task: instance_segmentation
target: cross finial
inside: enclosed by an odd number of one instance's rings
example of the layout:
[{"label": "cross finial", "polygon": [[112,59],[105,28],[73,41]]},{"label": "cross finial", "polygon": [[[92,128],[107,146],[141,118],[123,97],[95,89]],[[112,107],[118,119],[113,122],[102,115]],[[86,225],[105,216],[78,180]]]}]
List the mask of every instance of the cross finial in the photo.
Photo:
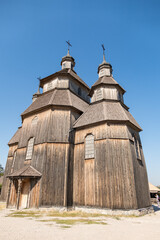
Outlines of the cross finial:
[{"label": "cross finial", "polygon": [[103,62],[106,62],[105,57],[105,49],[104,44],[100,45],[102,46],[103,52]]},{"label": "cross finial", "polygon": [[67,55],[71,55],[69,53],[70,47],[72,47],[72,46],[69,40],[65,42],[68,44],[68,51]]},{"label": "cross finial", "polygon": [[38,89],[37,94],[40,94],[40,83],[41,77],[37,77],[37,78],[39,81],[39,85]]}]

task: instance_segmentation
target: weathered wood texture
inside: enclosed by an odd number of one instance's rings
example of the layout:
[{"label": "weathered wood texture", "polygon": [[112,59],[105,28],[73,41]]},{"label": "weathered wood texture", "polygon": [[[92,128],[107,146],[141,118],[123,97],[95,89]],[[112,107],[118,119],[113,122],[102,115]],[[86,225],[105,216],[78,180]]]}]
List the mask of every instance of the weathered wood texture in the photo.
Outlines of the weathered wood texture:
[{"label": "weathered wood texture", "polygon": [[123,103],[123,97],[122,92],[118,87],[116,88],[112,86],[102,87],[99,86],[98,88],[94,90],[93,95],[91,99],[91,103],[92,102],[98,101],[102,99],[106,99],[109,100],[107,99],[121,100]]},{"label": "weathered wood texture", "polygon": [[143,208],[144,206],[148,206],[151,204],[150,201],[150,196],[148,178],[147,174],[145,161],[143,153],[142,147],[140,147],[141,156],[141,160],[135,158],[136,154],[135,149],[135,147],[132,142],[131,147],[131,151],[133,162],[134,172],[135,180],[135,184],[137,200],[138,208]]},{"label": "weathered wood texture", "polygon": [[[103,124],[103,125],[91,128],[80,130],[75,133],[75,141],[76,143],[74,151],[74,192],[73,197],[74,201],[74,205],[79,205],[84,206],[88,205],[92,206],[103,207],[114,209],[136,209],[140,207],[146,207],[150,205],[150,201],[148,195],[144,192],[148,190],[146,169],[144,165],[142,170],[139,169],[143,166],[136,165],[137,161],[135,149],[131,150],[132,146],[132,134],[125,125],[111,125]],[[95,158],[91,160],[85,160],[84,140],[87,133],[93,133],[95,140]],[[143,184],[143,189],[141,183],[138,188],[140,190],[137,193],[136,187],[140,180]],[[143,191],[144,195],[139,192]],[[142,205],[138,204],[142,202]]]},{"label": "weathered wood texture", "polygon": [[28,207],[34,207],[38,208],[39,206],[39,201],[40,185],[41,180],[37,179],[31,179],[30,182],[30,190],[29,194]]},{"label": "weathered wood texture", "polygon": [[[19,141],[18,148],[22,148],[27,146],[28,141],[31,137],[35,137],[35,144],[38,144],[48,142],[69,142],[70,129],[71,129],[75,120],[76,117],[76,119],[81,115],[78,113],[70,110],[70,109],[66,110],[66,109],[62,107],[60,108],[55,108],[41,112],[40,113],[31,115],[24,119],[21,132],[21,136]],[[32,121],[35,117],[36,115],[38,118],[37,124],[32,124]]]},{"label": "weathered wood texture", "polygon": [[9,149],[9,151],[6,164],[4,175],[2,187],[1,198],[3,201],[7,199],[8,190],[9,186],[9,179],[6,179],[6,176],[10,173],[11,173],[12,166],[13,162],[13,157],[14,153],[17,149],[18,145],[16,144],[14,145],[12,145]]},{"label": "weathered wood texture", "polygon": [[11,186],[11,188],[9,200],[9,205],[13,207],[16,207],[17,199],[18,186],[18,182],[19,181],[16,180],[12,181]]},{"label": "weathered wood texture", "polygon": [[[116,209],[117,208],[128,209],[150,206],[150,201],[148,197],[148,183],[145,163],[142,150],[141,149],[142,162],[136,158],[136,154],[134,140],[135,135],[141,146],[139,134],[125,125],[111,124],[104,123],[97,126],[88,127],[74,131],[72,128],[73,124],[80,114],[76,111],[71,111],[69,108],[59,107],[40,112],[24,118],[18,145],[10,145],[9,153],[5,171],[5,177],[9,174],[22,168],[29,163],[42,174],[42,178],[39,180],[30,179],[30,189],[28,197],[28,207],[49,206],[70,206],[75,205],[104,207]],[[95,158],[85,160],[85,149],[84,142],[87,134],[94,134]],[[31,137],[35,137],[35,141],[32,158],[31,160],[26,160],[26,151],[28,141]],[[10,198],[9,204],[13,206],[16,204],[17,192],[16,185],[12,183]],[[5,180],[2,190],[2,199],[7,199],[9,180]],[[13,158],[15,150],[17,150],[16,158],[13,165]],[[39,121],[33,121],[36,115]]]},{"label": "weathered wood texture", "polygon": [[[26,165],[29,164],[39,171],[42,175],[42,178],[38,184],[37,183],[33,189],[34,182],[31,182],[30,202],[28,206],[48,205],[52,205],[63,206],[72,205],[73,199],[73,154],[74,131],[72,131],[73,122],[79,117],[79,112],[61,109],[55,109],[42,112],[36,115],[28,116],[23,122],[21,134],[19,144],[15,146],[10,146],[8,158],[5,171],[5,176],[11,173],[11,167],[13,162],[13,158],[14,152],[17,149],[16,159],[14,163],[13,172],[14,172],[22,168]],[[32,159],[30,160],[26,160],[26,152],[28,140],[31,137],[35,137],[35,142],[33,150]],[[9,180],[5,179],[5,183],[3,187],[3,199],[5,200],[7,197],[8,188],[9,184]],[[37,115],[38,119],[37,124],[33,124],[32,120],[36,117]],[[39,197],[35,198],[38,193],[39,190]]]}]

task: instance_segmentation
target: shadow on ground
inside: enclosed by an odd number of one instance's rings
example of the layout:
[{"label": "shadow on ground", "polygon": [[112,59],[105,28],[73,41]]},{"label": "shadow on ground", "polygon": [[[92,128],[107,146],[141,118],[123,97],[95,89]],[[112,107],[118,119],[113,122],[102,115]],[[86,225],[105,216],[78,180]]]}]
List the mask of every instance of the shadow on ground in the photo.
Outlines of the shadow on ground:
[{"label": "shadow on ground", "polygon": [[156,206],[157,205],[152,205],[155,212],[160,211],[160,207]]}]

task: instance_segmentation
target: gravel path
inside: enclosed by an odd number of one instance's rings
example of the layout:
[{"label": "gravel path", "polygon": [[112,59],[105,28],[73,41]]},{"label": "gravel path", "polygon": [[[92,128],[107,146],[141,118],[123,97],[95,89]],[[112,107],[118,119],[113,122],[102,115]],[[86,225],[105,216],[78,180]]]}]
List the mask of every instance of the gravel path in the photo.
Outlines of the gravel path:
[{"label": "gravel path", "polygon": [[130,217],[122,218],[118,219],[109,217],[105,218],[107,225],[95,224],[87,224],[79,223],[74,225],[69,228],[63,228],[59,225],[54,222],[41,222],[36,218],[33,219],[24,217],[25,218],[13,217],[6,217],[12,210],[4,209],[0,211],[0,240],[52,240],[63,240],[61,239],[70,240],[129,240],[152,240],[160,240],[160,211],[141,217]]}]

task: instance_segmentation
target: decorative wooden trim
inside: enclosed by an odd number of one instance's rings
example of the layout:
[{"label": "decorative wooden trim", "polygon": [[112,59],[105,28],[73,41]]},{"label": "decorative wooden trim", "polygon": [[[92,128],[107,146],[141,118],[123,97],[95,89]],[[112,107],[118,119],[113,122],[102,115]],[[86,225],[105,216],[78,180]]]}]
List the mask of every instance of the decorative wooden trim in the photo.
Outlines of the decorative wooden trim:
[{"label": "decorative wooden trim", "polygon": [[20,197],[22,185],[22,179],[18,179],[18,186],[17,199],[17,211],[19,208]]}]

